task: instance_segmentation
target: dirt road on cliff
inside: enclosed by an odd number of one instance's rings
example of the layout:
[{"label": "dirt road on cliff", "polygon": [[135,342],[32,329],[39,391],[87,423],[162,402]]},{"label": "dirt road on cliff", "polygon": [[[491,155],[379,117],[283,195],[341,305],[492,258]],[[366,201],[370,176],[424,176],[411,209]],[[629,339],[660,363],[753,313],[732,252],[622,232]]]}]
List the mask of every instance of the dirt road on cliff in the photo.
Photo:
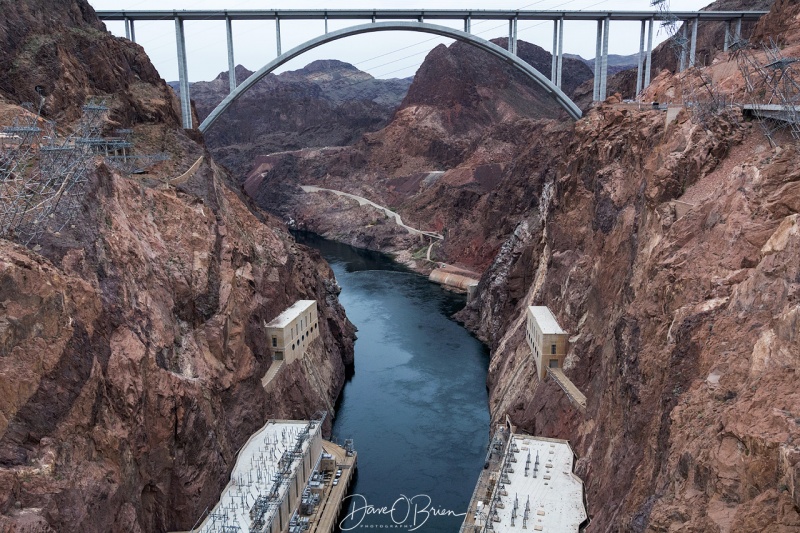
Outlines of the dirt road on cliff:
[{"label": "dirt road on cliff", "polygon": [[344,196],[356,200],[361,205],[368,205],[384,212],[389,217],[394,219],[396,224],[408,230],[410,233],[423,235],[437,239],[443,240],[443,236],[439,234],[432,232],[420,230],[409,226],[403,223],[400,215],[386,207],[375,203],[363,197],[337,190],[322,188],[314,186],[304,185],[300,187],[307,193],[318,192],[328,192],[333,193],[339,196]]}]

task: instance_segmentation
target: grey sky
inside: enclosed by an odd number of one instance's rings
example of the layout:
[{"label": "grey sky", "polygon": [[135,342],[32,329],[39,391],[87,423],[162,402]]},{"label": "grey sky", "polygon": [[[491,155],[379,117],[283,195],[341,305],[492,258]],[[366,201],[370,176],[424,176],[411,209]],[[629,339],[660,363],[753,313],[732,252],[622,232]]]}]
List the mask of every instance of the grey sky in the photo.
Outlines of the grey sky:
[{"label": "grey sky", "polygon": [[[383,1],[351,0],[342,4],[312,0],[269,2],[247,0],[88,0],[96,10],[115,9],[369,9],[377,8],[474,9],[650,10],[649,0],[430,0]],[[284,66],[280,71],[297,69],[316,59],[337,59],[351,63],[377,77],[386,78],[412,76],[427,53],[439,43],[449,44],[452,40],[413,32],[386,32],[352,37],[324,45],[303,55]],[[227,60],[224,21],[187,21],[185,25],[190,81],[208,80],[227,70]],[[276,56],[275,26],[273,21],[233,21],[235,61],[251,70],[257,70]],[[177,67],[174,22],[140,22],[135,27],[137,42],[143,46],[162,76],[168,80],[177,80]],[[596,26],[594,22],[565,22],[565,52],[592,58],[595,53],[595,36]],[[609,50],[611,54],[631,54],[638,52],[640,23],[615,22],[611,23]],[[284,52],[324,32],[323,22],[283,21],[281,25],[282,47]],[[552,22],[520,21],[519,38],[539,45],[549,50],[552,46]],[[472,21],[472,32],[488,39],[507,35],[507,23],[503,21]],[[670,0],[672,10],[697,10],[708,4],[710,0]],[[123,22],[109,22],[106,27],[116,35],[125,36]],[[362,23],[355,21],[329,21],[329,30],[333,30]],[[463,29],[463,21],[438,21],[435,23]],[[666,39],[665,31],[657,29],[655,43]]]}]

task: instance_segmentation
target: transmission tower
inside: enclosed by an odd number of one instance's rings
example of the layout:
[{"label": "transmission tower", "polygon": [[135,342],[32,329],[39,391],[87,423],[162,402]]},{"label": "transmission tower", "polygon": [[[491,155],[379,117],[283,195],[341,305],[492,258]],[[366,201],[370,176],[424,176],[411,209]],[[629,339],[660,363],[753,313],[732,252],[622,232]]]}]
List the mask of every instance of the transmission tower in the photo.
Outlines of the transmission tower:
[{"label": "transmission tower", "polygon": [[26,104],[10,126],[0,129],[0,236],[28,245],[38,240],[45,231],[58,232],[74,220],[79,210],[86,183],[97,156],[105,157],[109,165],[126,174],[140,172],[154,163],[168,158],[164,154],[144,155],[132,155],[131,130],[120,130],[117,137],[104,137],[102,133],[107,120],[108,108],[102,99],[91,99],[82,109],[82,115],[72,135],[60,136],[54,123],[41,118],[41,102],[38,110],[34,113],[32,105]]}]

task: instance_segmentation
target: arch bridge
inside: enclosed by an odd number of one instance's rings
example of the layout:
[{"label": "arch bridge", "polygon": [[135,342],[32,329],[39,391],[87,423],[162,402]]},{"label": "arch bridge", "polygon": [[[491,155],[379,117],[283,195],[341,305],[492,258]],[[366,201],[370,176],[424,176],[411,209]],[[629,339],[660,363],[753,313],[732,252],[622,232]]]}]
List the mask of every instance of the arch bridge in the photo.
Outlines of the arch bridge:
[{"label": "arch bridge", "polygon": [[[183,128],[192,128],[187,53],[185,44],[184,21],[224,20],[226,27],[230,93],[198,127],[205,132],[227,108],[258,81],[292,59],[323,44],[354,35],[383,31],[414,31],[434,34],[459,40],[479,48],[512,65],[541,87],[574,119],[580,118],[581,110],[561,91],[564,21],[597,21],[595,67],[593,99],[597,101],[607,98],[608,48],[611,21],[641,22],[638,59],[637,94],[650,83],[654,21],[676,21],[684,23],[678,41],[682,48],[680,64],[681,70],[695,65],[698,27],[701,22],[726,22],[724,50],[741,39],[742,21],[758,21],[767,11],[700,11],[678,12],[628,11],[522,11],[500,10],[414,10],[374,9],[370,10],[218,10],[96,11],[102,21],[124,21],[127,38],[135,42],[135,21],[175,21],[182,118]],[[277,57],[236,86],[232,24],[233,20],[275,20]],[[517,28],[519,21],[552,21],[554,26],[551,73],[549,78],[517,56]],[[286,52],[281,52],[281,20],[324,20],[324,33]],[[507,50],[471,33],[472,20],[507,20],[509,29]],[[368,23],[328,32],[328,20],[370,21]],[[432,23],[425,20],[463,20],[464,31]]]}]

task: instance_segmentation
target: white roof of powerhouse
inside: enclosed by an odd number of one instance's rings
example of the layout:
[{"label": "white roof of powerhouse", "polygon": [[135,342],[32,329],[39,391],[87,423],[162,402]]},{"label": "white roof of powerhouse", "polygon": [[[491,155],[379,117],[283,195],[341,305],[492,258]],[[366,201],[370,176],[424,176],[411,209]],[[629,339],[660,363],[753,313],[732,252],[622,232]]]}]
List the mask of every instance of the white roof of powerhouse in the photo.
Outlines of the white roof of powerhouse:
[{"label": "white roof of powerhouse", "polygon": [[316,302],[316,300],[299,300],[285,310],[268,324],[267,327],[283,328],[293,320],[299,316]]},{"label": "white roof of powerhouse", "polygon": [[548,307],[544,306],[530,306],[529,308],[540,327],[543,334],[566,334],[566,332],[561,328],[556,319]]},{"label": "white roof of powerhouse", "polygon": [[[308,425],[308,421],[290,421],[282,420],[269,422],[257,432],[253,434],[240,451],[231,475],[231,480],[222,492],[219,502],[208,515],[199,529],[197,533],[210,533],[223,526],[238,527],[240,531],[250,531],[251,522],[250,511],[259,495],[268,494],[278,471],[278,462],[285,451],[292,450],[296,443],[298,434]],[[298,457],[291,463],[291,470],[295,472],[303,457]],[[266,524],[276,512],[276,508],[272,508],[265,516]],[[284,495],[288,489],[288,484],[282,484],[279,494]],[[314,434],[320,430],[320,424],[316,423],[310,434]],[[308,449],[310,440],[306,439],[302,447],[304,451]]]},{"label": "white roof of powerhouse", "polygon": [[[505,532],[524,532],[538,531],[556,533],[578,532],[580,524],[586,520],[587,516],[583,498],[583,483],[572,471],[574,455],[567,442],[554,439],[546,439],[521,435],[513,435],[514,439],[519,451],[515,454],[517,462],[509,463],[515,472],[507,474],[511,483],[504,484],[508,496],[500,496],[505,508],[497,509],[501,522],[494,522],[495,530]],[[528,502],[530,506],[527,524],[527,528],[523,529],[525,509]],[[529,475],[525,477],[525,466],[529,452],[531,457]],[[513,528],[511,524],[511,517],[516,499],[518,505]],[[533,478],[533,471],[538,452],[539,464],[537,474]]]}]

